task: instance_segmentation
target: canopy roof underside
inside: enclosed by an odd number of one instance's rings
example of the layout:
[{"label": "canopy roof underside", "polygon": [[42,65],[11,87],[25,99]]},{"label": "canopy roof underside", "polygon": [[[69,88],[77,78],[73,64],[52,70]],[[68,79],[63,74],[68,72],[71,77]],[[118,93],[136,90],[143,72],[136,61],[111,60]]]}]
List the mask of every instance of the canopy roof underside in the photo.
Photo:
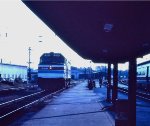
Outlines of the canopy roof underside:
[{"label": "canopy roof underside", "polygon": [[69,46],[81,56],[86,59],[90,59],[94,62],[123,62],[127,61],[132,58],[140,57],[150,52],[150,2],[147,1],[143,2],[139,2],[134,1],[130,2],[125,1],[125,2],[120,1],[114,2],[110,2],[94,1],[96,2],[88,1],[67,1],[63,2],[53,1],[24,1],[25,4],[50,28]]}]

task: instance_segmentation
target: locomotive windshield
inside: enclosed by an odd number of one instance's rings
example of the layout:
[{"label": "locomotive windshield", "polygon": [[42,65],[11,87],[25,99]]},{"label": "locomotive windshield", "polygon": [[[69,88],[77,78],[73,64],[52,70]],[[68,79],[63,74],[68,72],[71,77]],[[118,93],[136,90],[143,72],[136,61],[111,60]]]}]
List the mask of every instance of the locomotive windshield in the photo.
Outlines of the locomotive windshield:
[{"label": "locomotive windshield", "polygon": [[43,55],[40,59],[40,65],[44,65],[55,64],[64,64],[65,63],[65,59],[62,55],[56,56],[58,55],[54,56],[56,55]]}]

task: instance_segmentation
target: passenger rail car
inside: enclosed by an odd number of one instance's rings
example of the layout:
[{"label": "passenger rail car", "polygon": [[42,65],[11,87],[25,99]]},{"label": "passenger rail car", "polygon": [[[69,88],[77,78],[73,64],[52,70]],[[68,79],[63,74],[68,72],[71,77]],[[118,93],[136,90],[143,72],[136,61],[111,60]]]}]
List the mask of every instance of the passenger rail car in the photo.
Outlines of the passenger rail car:
[{"label": "passenger rail car", "polygon": [[146,61],[146,62],[141,63],[137,65],[137,88],[143,89],[150,90],[150,61]]},{"label": "passenger rail car", "polygon": [[51,52],[49,53],[45,53],[40,57],[40,61],[38,67],[38,82],[39,86],[43,89],[49,90],[53,92],[66,87],[69,85],[71,77],[71,67],[70,63],[62,54],[58,53],[55,53]]}]

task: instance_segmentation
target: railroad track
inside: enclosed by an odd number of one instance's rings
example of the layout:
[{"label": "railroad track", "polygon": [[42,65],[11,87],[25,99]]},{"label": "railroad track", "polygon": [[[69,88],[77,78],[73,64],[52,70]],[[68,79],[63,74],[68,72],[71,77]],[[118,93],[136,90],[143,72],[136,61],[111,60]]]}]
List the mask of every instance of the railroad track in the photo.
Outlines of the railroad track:
[{"label": "railroad track", "polygon": [[[137,97],[140,98],[141,98],[145,100],[150,101],[150,94],[145,93],[137,91],[136,94]],[[122,92],[126,94],[128,94],[128,90],[129,89],[125,88],[118,87],[118,91]]]},{"label": "railroad track", "polygon": [[45,91],[45,90],[29,95],[16,99],[6,102],[0,104],[0,125],[5,126],[3,125],[7,125],[17,117],[18,114],[19,116],[21,112],[22,114],[27,108],[32,107],[32,106],[42,102],[47,98],[51,97],[55,94],[62,91],[63,90],[65,89],[60,89],[62,90],[59,90],[53,93],[48,92],[50,91]]},{"label": "railroad track", "polygon": [[37,85],[33,85],[31,86],[21,87],[17,87],[5,88],[0,90],[0,95],[3,95],[16,92],[19,91],[28,90],[33,89],[37,89],[38,88]]}]

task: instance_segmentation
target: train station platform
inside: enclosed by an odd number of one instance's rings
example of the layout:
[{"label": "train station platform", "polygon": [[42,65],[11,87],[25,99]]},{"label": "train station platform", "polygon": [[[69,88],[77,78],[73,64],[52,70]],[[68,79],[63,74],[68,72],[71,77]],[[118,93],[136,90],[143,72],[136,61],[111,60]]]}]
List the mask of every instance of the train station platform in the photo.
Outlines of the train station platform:
[{"label": "train station platform", "polygon": [[73,87],[66,90],[65,90],[59,94],[55,95],[52,99],[45,101],[46,105],[39,110],[37,111],[30,111],[27,113],[22,117],[12,124],[10,126],[60,126],[114,126],[115,122],[111,115],[106,111],[103,110],[104,105],[100,103],[105,99],[105,94],[97,94],[96,91],[90,90],[86,87],[87,85],[87,81],[80,83]]}]

